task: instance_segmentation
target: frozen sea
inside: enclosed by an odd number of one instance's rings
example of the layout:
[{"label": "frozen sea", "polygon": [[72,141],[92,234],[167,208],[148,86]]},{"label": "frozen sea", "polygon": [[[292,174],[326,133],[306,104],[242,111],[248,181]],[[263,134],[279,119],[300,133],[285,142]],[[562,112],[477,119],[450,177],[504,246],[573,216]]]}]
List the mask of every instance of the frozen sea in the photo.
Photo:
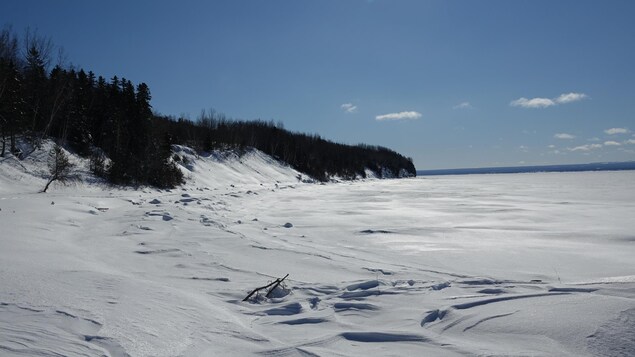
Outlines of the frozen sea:
[{"label": "frozen sea", "polygon": [[[70,187],[53,186],[49,193],[37,193],[45,181],[27,161],[20,166],[0,162],[0,356],[200,356],[223,355],[311,356],[408,355],[445,356],[635,356],[635,171],[443,176],[317,184],[299,183],[293,170],[280,166],[256,152],[245,158],[192,158],[188,184],[172,191],[119,189],[82,182]],[[289,277],[270,296],[241,301],[250,291],[289,273]]]}]

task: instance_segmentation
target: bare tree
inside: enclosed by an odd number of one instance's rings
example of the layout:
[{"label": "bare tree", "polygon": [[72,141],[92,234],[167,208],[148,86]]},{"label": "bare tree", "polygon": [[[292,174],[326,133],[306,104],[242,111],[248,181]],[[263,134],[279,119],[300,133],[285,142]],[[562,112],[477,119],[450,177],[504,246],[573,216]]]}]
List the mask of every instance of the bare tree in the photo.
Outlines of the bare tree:
[{"label": "bare tree", "polygon": [[58,181],[64,184],[75,179],[75,176],[71,174],[73,169],[75,165],[70,162],[68,157],[61,147],[56,144],[49,153],[48,166],[51,176],[48,181],[42,192],[46,192],[50,184],[55,181]]},{"label": "bare tree", "polygon": [[10,26],[5,26],[0,32],[0,58],[7,60],[12,60],[17,63],[19,58],[18,54],[19,46],[19,42],[16,34],[15,34]]}]

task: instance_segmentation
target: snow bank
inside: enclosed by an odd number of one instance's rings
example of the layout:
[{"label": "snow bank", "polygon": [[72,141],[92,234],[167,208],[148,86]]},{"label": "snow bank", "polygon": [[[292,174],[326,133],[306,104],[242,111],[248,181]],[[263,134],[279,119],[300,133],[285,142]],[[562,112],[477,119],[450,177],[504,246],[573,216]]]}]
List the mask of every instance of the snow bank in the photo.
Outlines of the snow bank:
[{"label": "snow bank", "polygon": [[[18,146],[21,153],[19,158],[7,151],[4,158],[0,158],[0,192],[11,192],[22,191],[29,192],[43,189],[50,176],[47,164],[50,152],[55,144],[52,140],[43,140],[39,148],[34,147],[22,140],[18,140]],[[95,177],[89,172],[89,159],[83,159],[63,149],[70,161],[74,166],[73,174],[77,176],[79,182],[83,182],[86,184],[96,184],[103,183],[103,180]],[[59,183],[53,183],[52,187],[59,186]]]},{"label": "snow bank", "polygon": [[260,186],[271,186],[277,184],[287,184],[298,183],[298,177],[302,177],[303,175],[286,165],[255,149],[249,149],[241,155],[234,151],[214,151],[199,155],[191,149],[180,145],[173,145],[173,151],[180,159],[179,163],[185,176],[187,186],[202,187],[213,189],[225,188],[232,185],[244,188],[252,188]]},{"label": "snow bank", "polygon": [[[209,190],[230,189],[237,186],[244,188],[273,187],[277,185],[286,185],[295,184],[301,181],[304,175],[261,152],[254,149],[248,149],[242,156],[234,151],[215,151],[200,155],[190,148],[178,145],[174,145],[173,150],[179,159],[178,163],[186,179],[186,187]],[[20,140],[20,148],[23,158],[19,159],[8,152],[4,158],[0,158],[0,192],[31,191],[41,190],[50,176],[48,171],[47,164],[49,152],[54,145],[52,140],[44,140],[39,148],[35,148]],[[75,165],[73,172],[79,179],[70,188],[80,186],[85,187],[97,185],[104,189],[110,189],[105,181],[93,175],[89,169],[89,160],[81,158],[64,149],[71,163]],[[58,190],[65,191],[70,189],[59,183],[53,183],[52,187]]]}]

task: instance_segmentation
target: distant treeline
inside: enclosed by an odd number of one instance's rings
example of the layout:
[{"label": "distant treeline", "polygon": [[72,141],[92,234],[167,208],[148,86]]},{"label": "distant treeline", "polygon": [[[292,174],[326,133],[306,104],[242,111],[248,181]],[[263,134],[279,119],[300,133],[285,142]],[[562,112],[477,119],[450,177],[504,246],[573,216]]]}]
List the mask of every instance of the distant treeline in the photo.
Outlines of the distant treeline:
[{"label": "distant treeline", "polygon": [[316,136],[289,132],[279,124],[260,121],[235,121],[213,111],[203,112],[196,122],[187,119],[167,117],[152,111],[150,90],[144,82],[135,86],[130,80],[115,76],[108,80],[91,72],[66,66],[61,52],[57,64],[51,65],[54,47],[49,39],[27,31],[21,40],[9,27],[0,32],[0,132],[1,138],[0,157],[9,150],[17,156],[22,155],[16,144],[16,137],[23,136],[37,146],[43,138],[51,137],[65,142],[81,156],[90,157],[91,170],[117,184],[148,184],[160,187],[170,187],[182,183],[183,176],[171,157],[171,144],[181,144],[191,146],[198,150],[256,148],[284,162],[318,180],[325,180],[334,175],[346,178],[365,177],[365,169],[371,169],[378,177],[416,175],[412,160],[386,148],[365,145],[351,146],[334,143]]},{"label": "distant treeline", "polygon": [[635,161],[629,161],[627,162],[609,162],[582,164],[552,165],[526,166],[500,167],[467,168],[453,169],[425,170],[418,171],[417,174],[423,176],[448,175],[492,174],[532,173],[557,172],[572,172],[595,171],[612,171],[635,170]]}]

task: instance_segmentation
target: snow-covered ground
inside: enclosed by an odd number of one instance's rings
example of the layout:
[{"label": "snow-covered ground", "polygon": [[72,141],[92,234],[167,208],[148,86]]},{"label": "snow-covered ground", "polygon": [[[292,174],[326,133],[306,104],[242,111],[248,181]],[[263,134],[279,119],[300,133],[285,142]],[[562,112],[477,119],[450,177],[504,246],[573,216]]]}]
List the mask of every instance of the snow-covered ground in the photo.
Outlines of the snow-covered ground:
[{"label": "snow-covered ground", "polygon": [[[372,180],[321,185],[300,183],[296,172],[255,151],[241,158],[218,153],[199,158],[180,147],[180,154],[189,157],[188,184],[175,190],[110,188],[102,183],[51,186],[48,193],[37,193],[44,185],[42,155],[19,162],[11,158],[0,161],[0,356],[98,355],[129,356],[293,355],[326,356],[390,355],[635,356],[635,172],[608,172],[454,176],[393,180]],[[274,291],[274,297],[241,301],[251,290],[288,274],[284,288]]]}]

